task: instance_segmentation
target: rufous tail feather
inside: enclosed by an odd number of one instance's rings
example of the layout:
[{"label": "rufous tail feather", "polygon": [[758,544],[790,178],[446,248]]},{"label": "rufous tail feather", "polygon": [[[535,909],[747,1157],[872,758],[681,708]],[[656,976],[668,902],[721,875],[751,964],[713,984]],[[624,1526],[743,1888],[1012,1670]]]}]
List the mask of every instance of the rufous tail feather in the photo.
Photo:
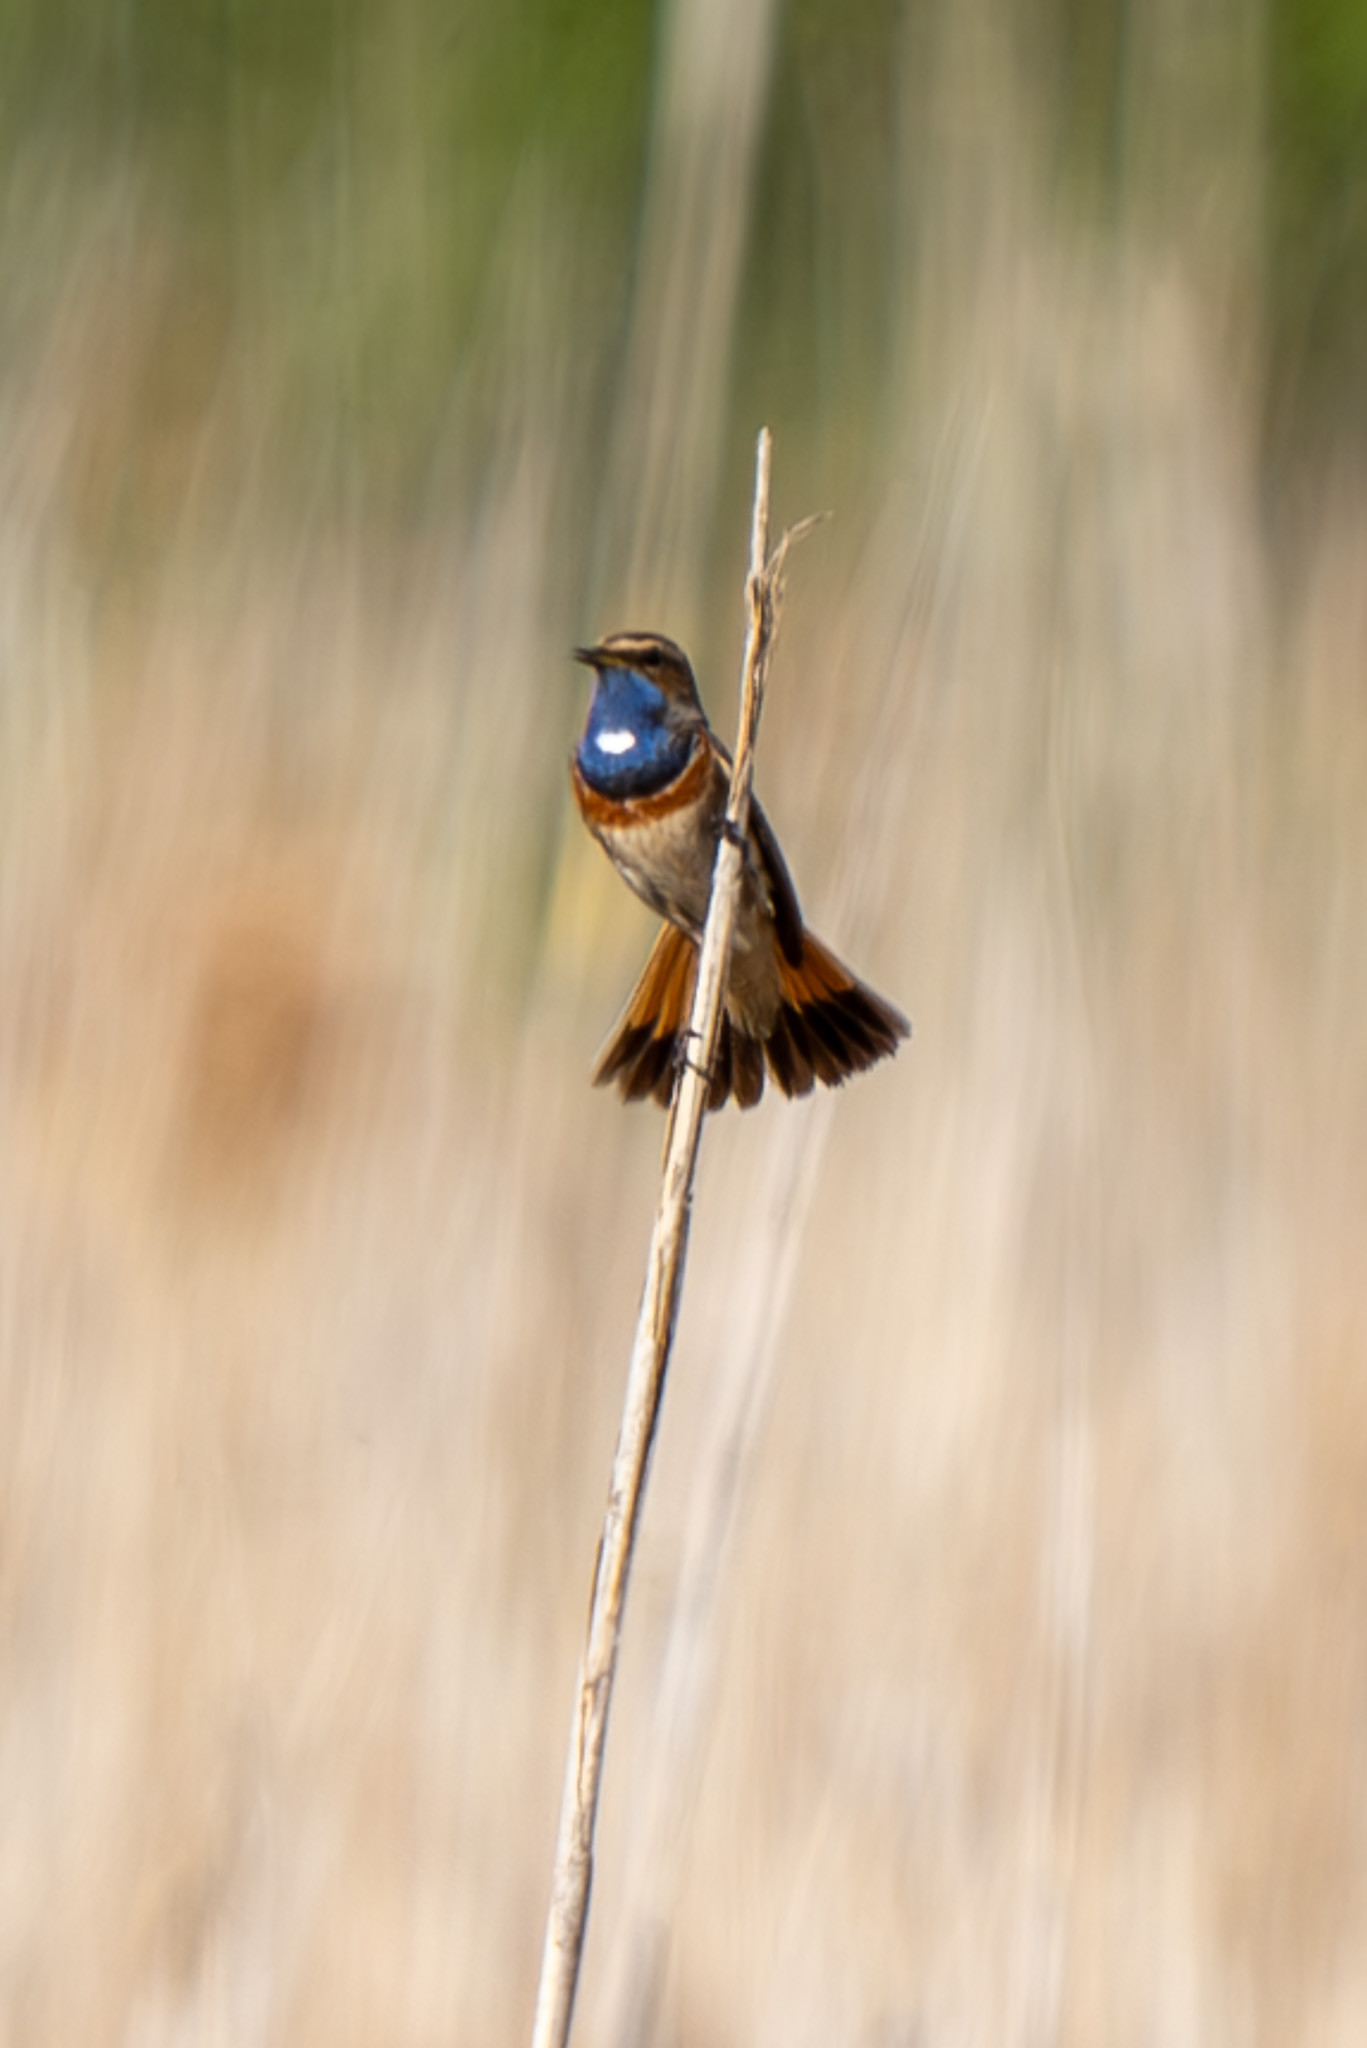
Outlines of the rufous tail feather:
[{"label": "rufous tail feather", "polygon": [[789,1097],[809,1093],[815,1080],[832,1087],[895,1053],[898,1043],[910,1034],[910,1024],[898,1010],[861,981],[810,931],[804,931],[802,959],[796,967],[780,954],[781,1005],[764,1045],[768,1063],[778,1085]]},{"label": "rufous tail feather", "polygon": [[652,1097],[664,1107],[669,1104],[675,1075],[676,1047],[685,1031],[692,994],[696,956],[691,940],[667,923],[661,929],[619,1021],[598,1058],[592,1076],[595,1086],[616,1080],[624,1100],[631,1101]]},{"label": "rufous tail feather", "polygon": [[[766,1060],[777,1086],[788,1096],[806,1095],[818,1080],[831,1087],[893,1053],[911,1028],[901,1013],[852,975],[818,939],[806,932],[801,963],[795,966],[780,956],[781,1003],[766,1036],[749,1028],[729,1009],[721,1020],[707,1104],[714,1111],[732,1097],[742,1109],[755,1105],[763,1093]],[[592,1076],[596,1085],[616,1081],[625,1101],[650,1098],[667,1107],[682,1053],[693,992],[697,948],[685,935],[668,923],[661,930],[619,1022],[600,1055]]]}]

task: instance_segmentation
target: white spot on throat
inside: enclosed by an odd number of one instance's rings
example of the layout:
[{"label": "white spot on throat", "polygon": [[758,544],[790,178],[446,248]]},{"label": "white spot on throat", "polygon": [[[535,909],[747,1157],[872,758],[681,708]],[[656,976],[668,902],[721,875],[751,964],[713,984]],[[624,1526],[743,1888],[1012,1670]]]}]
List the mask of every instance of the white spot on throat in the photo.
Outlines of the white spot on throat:
[{"label": "white spot on throat", "polygon": [[637,737],[633,730],[623,728],[609,731],[601,731],[596,737],[596,744],[601,751],[614,756],[625,754],[637,745]]}]

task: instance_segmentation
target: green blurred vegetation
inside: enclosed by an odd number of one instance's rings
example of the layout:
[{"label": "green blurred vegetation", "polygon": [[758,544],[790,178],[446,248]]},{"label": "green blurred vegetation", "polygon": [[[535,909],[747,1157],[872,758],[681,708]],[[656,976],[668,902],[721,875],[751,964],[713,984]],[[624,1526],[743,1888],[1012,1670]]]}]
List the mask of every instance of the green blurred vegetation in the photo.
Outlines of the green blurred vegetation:
[{"label": "green blurred vegetation", "polygon": [[742,312],[740,376],[743,417],[774,417],[790,434],[838,432],[853,395],[879,389],[893,333],[897,286],[898,174],[907,9],[897,0],[853,0],[844,8],[823,0],[795,0],[784,15]]},{"label": "green blurred vegetation", "polygon": [[[569,408],[589,444],[603,424],[630,299],[634,245],[647,160],[659,11],[645,0],[7,0],[0,8],[0,102],[9,168],[36,148],[76,177],[127,173],[183,241],[181,261],[194,270],[199,323],[255,345],[254,403],[268,408],[285,460],[345,435],[352,478],[395,505],[431,492],[434,459],[454,438],[467,460],[491,428],[490,381],[511,350],[557,376],[573,343]],[[735,414],[773,418],[797,459],[859,461],[880,426],[877,400],[903,292],[918,158],[916,82],[937,64],[949,10],[918,0],[794,0],[782,13],[736,359]],[[1277,449],[1295,449],[1305,426],[1367,422],[1367,9],[1360,0],[1266,0],[1265,10],[1216,9],[1204,34],[1215,71],[1239,34],[1261,42],[1264,200],[1260,266],[1268,298],[1268,386]],[[1010,64],[1033,88],[1062,194],[1113,224],[1156,161],[1131,145],[1139,83],[1142,34],[1132,0],[1035,0],[1009,18]],[[1191,127],[1199,86],[1185,86],[1175,125]]]},{"label": "green blurred vegetation", "polygon": [[[417,0],[143,0],[125,5],[57,4],[0,8],[5,146],[12,163],[38,147],[49,163],[100,182],[112,172],[128,177],[176,238],[217,323],[251,351],[255,396],[284,423],[283,452],[305,453],[342,430],[371,487],[403,496],[422,485],[435,434],[449,418],[457,374],[474,366],[469,425],[480,421],[479,343],[497,357],[516,324],[520,349],[552,354],[566,319],[610,333],[625,309],[631,240],[649,114],[652,11],[639,0],[523,0],[517,5]],[[549,258],[557,269],[545,334],[523,306],[504,305],[510,274]]]},{"label": "green blurred vegetation", "polygon": [[1319,442],[1348,428],[1359,444],[1367,433],[1367,129],[1367,9],[1362,0],[1272,0],[1268,57],[1271,223],[1270,271],[1274,361],[1274,429],[1280,446],[1293,445],[1307,424]]}]

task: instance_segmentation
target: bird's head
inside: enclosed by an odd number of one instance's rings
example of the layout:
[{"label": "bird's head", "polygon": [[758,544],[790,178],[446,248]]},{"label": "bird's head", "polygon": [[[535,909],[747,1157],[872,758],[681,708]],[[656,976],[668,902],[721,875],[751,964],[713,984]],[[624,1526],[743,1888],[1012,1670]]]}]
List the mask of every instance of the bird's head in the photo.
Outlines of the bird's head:
[{"label": "bird's head", "polygon": [[702,715],[696,682],[687,656],[675,642],[664,636],[639,632],[622,632],[609,636],[595,646],[575,649],[575,659],[595,669],[600,683],[610,676],[627,676],[662,698],[665,710]]},{"label": "bird's head", "polygon": [[677,643],[659,635],[625,631],[610,636],[595,646],[575,649],[575,658],[595,670],[595,690],[576,759],[583,772],[596,787],[622,793],[642,790],[671,778],[687,761],[706,723],[689,660]]}]

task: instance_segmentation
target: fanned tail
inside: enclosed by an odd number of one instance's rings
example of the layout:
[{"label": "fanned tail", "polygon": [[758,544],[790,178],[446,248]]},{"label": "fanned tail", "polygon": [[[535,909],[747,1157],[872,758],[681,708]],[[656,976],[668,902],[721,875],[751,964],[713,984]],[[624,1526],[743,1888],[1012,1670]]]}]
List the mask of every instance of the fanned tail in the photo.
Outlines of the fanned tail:
[{"label": "fanned tail", "polygon": [[[692,941],[670,924],[663,926],[618,1024],[600,1054],[591,1077],[597,1086],[616,1080],[625,1101],[650,1098],[667,1108],[672,1094],[676,1069],[682,1058],[694,988],[697,951]],[[761,1097],[764,1081],[764,1052],[760,1038],[743,1030],[729,1014],[722,1014],[706,1107],[719,1110],[732,1094],[741,1108],[752,1107]]]},{"label": "fanned tail", "polygon": [[[766,1061],[780,1090],[789,1097],[808,1094],[817,1080],[831,1087],[893,1053],[911,1028],[901,1013],[856,978],[819,940],[806,931],[798,966],[779,956],[780,1004],[767,1033],[752,1029],[729,1009],[721,1020],[707,1107],[718,1110],[732,1096],[742,1109],[755,1105],[763,1093]],[[686,936],[667,923],[661,930],[621,1018],[596,1062],[592,1080],[599,1085],[615,1081],[626,1101],[650,1098],[668,1107],[684,1044],[696,970],[696,948]]]}]

